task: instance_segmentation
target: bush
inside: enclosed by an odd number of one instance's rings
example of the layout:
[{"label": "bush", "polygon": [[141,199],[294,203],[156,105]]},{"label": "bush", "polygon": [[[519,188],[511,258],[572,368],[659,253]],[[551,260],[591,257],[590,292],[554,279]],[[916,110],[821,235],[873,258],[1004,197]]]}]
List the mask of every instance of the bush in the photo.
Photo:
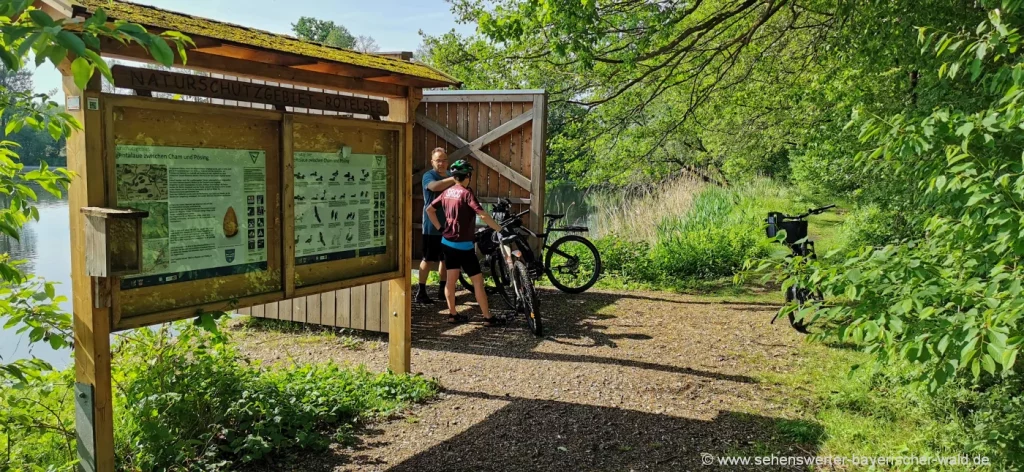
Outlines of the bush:
[{"label": "bush", "polygon": [[[435,395],[439,385],[422,377],[369,372],[364,367],[346,368],[332,363],[268,369],[246,360],[222,334],[178,323],[173,338],[167,326],[158,331],[140,329],[118,339],[114,349],[115,443],[118,466],[120,470],[232,470],[240,465],[286,459],[304,451],[325,450],[331,443],[352,440],[355,427],[366,420],[394,415],[412,402],[421,402]],[[74,402],[72,396],[73,368],[27,384],[0,386],[0,448],[11,446],[11,458],[0,453],[0,470],[68,469],[74,458]]]},{"label": "bush", "polygon": [[839,240],[836,247],[847,252],[863,246],[881,246],[898,242],[914,236],[916,226],[907,221],[901,213],[883,210],[875,205],[864,205],[854,209],[847,214],[839,231]]},{"label": "bush", "polygon": [[704,185],[695,191],[692,181],[682,180],[678,189],[667,183],[658,194],[646,194],[634,201],[619,202],[615,211],[602,212],[601,219],[605,226],[622,229],[641,225],[643,221],[657,221],[653,231],[621,231],[599,238],[595,243],[599,250],[606,274],[628,282],[665,287],[688,286],[690,281],[728,277],[740,270],[747,259],[766,256],[772,249],[764,235],[763,220],[769,210],[791,211],[794,205],[789,189],[767,179],[758,179],[729,189]]},{"label": "bush", "polygon": [[765,256],[769,249],[759,220],[764,217],[742,209],[739,205],[744,196],[738,192],[709,187],[697,196],[691,210],[684,215],[666,216],[658,226],[658,240],[652,251],[652,257],[659,271],[669,278],[693,278],[708,279],[730,276],[740,270],[747,258]]},{"label": "bush", "polygon": [[650,257],[650,244],[644,240],[631,240],[614,234],[593,240],[600,254],[604,274],[620,278],[629,281],[653,281],[659,277]]},{"label": "bush", "polygon": [[75,425],[73,389],[74,369],[68,369],[61,372],[50,371],[33,380],[12,385],[0,383],[0,471],[35,470],[33,466],[49,466],[54,470],[70,470],[74,468]]},{"label": "bush", "polygon": [[268,371],[243,359],[233,345],[219,341],[218,336],[188,326],[172,339],[149,330],[139,330],[118,354],[124,359],[117,376],[124,387],[118,411],[127,441],[119,444],[130,469],[162,469],[171,465],[179,465],[186,469],[219,470],[232,463],[250,463],[273,457],[289,456],[303,450],[323,450],[333,441],[344,440],[355,424],[364,419],[390,415],[412,401],[422,401],[436,393],[436,384],[423,378],[371,373],[363,368],[346,369],[332,363]]}]

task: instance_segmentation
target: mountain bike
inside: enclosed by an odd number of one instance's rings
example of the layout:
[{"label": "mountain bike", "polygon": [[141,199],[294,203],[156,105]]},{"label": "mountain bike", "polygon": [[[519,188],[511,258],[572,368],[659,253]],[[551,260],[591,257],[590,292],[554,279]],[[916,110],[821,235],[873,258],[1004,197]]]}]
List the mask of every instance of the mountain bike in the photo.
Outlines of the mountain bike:
[{"label": "mountain bike", "polygon": [[[509,230],[520,237],[516,247],[521,251],[523,260],[532,278],[536,281],[542,275],[546,275],[550,282],[562,292],[575,294],[582,293],[590,288],[597,282],[602,270],[600,255],[593,243],[584,237],[574,233],[588,232],[589,228],[577,225],[554,226],[566,215],[550,213],[544,215],[546,219],[545,232],[535,233],[523,224],[520,219],[530,212],[530,209],[511,216],[511,202],[507,199],[499,199],[492,209],[492,215],[499,224],[509,225]],[[481,254],[486,258],[493,253],[494,249],[490,241],[493,232],[488,228],[481,228],[477,233],[476,241]],[[528,242],[530,237],[540,239],[541,252],[536,256]],[[559,238],[548,246],[547,241],[550,235],[556,232],[570,233]],[[504,280],[500,278],[495,278],[491,275],[495,286],[501,286]],[[461,281],[464,287],[472,287],[464,277]],[[489,267],[489,261],[485,260],[483,267]]]},{"label": "mountain bike", "polygon": [[[539,337],[544,333],[540,313],[540,301],[533,282],[534,277],[529,268],[526,254],[519,248],[528,248],[525,237],[515,230],[522,225],[520,218],[525,212],[516,217],[497,220],[502,227],[501,232],[496,232],[488,227],[478,229],[475,239],[476,247],[484,256],[481,267],[485,275],[489,275],[492,285],[488,285],[485,277],[485,288],[487,293],[498,293],[502,299],[513,311],[514,315],[521,315],[525,317],[530,331]],[[460,284],[471,290],[472,285],[464,273],[460,273]]]},{"label": "mountain bike", "polygon": [[[808,216],[820,214],[836,206],[835,204],[809,210],[803,214],[795,216],[791,216],[776,212],[770,212],[766,219],[766,233],[769,238],[775,238],[779,231],[785,230],[786,234],[785,244],[790,248],[791,254],[787,258],[800,257],[805,257],[813,260],[817,258],[813,240],[808,239]],[[786,291],[786,303],[797,301],[798,305],[802,306],[809,301],[820,301],[824,299],[819,289],[798,288],[793,286]],[[808,334],[807,323],[803,320],[797,320],[794,313],[790,312],[788,316],[791,326],[799,332]],[[776,314],[771,321],[773,325],[780,314]]]}]

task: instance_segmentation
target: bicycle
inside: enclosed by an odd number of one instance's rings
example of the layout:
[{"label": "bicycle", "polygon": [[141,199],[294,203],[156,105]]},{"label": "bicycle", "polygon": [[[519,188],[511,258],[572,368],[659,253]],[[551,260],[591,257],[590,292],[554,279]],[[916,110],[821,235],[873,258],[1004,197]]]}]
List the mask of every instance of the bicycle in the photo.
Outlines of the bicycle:
[{"label": "bicycle", "polygon": [[[599,252],[592,242],[578,234],[568,234],[557,239],[550,246],[546,243],[552,232],[580,233],[589,231],[588,227],[578,225],[554,226],[565,214],[545,214],[546,221],[544,233],[536,233],[523,225],[520,219],[531,211],[527,210],[510,216],[511,202],[503,197],[492,207],[492,214],[499,224],[513,223],[511,230],[522,238],[517,244],[522,253],[522,258],[532,278],[536,281],[542,274],[546,275],[551,283],[562,292],[576,294],[586,291],[596,283],[602,271],[601,261]],[[488,228],[481,228],[477,233],[477,242],[481,253],[486,257],[493,252],[493,246],[489,245],[492,231]],[[541,255],[537,257],[528,243],[527,237],[541,239]],[[462,278],[461,282],[464,287],[471,287],[467,279]],[[495,278],[495,284],[500,286],[503,281]],[[487,248],[481,248],[481,241]]]},{"label": "bicycle", "polygon": [[[499,233],[488,227],[478,229],[475,238],[476,247],[484,256],[484,261],[480,264],[483,271],[494,282],[494,287],[485,286],[487,293],[497,292],[503,300],[513,311],[514,315],[522,315],[526,318],[529,330],[539,337],[543,334],[543,327],[540,315],[540,301],[533,282],[534,278],[530,271],[523,251],[518,248],[528,246],[523,235],[515,230],[523,224],[519,217],[496,219],[503,228]],[[472,291],[472,285],[464,273],[460,273],[460,283],[466,288]]]},{"label": "bicycle", "polygon": [[[804,214],[792,216],[777,212],[770,212],[766,220],[766,233],[769,238],[775,238],[780,230],[784,230],[786,234],[785,244],[790,247],[792,254],[787,257],[806,257],[813,260],[817,258],[813,240],[808,239],[808,216],[820,214],[837,206],[833,204],[818,208],[810,209]],[[810,301],[820,301],[824,299],[819,289],[798,288],[794,286],[786,290],[786,300],[787,304],[795,300],[801,306]],[[797,320],[794,313],[790,312],[788,316],[791,326],[799,332],[808,334],[807,323],[803,320]],[[777,319],[780,314],[776,314],[771,321],[772,325]]]}]

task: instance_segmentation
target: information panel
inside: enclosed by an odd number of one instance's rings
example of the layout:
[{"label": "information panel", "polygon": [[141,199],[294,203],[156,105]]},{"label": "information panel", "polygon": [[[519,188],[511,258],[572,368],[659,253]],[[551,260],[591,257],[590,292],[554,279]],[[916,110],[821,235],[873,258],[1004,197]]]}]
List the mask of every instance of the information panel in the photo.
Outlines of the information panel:
[{"label": "information panel", "polygon": [[149,211],[149,217],[143,220],[143,270],[140,275],[122,279],[121,288],[126,289],[267,270],[266,158],[265,151],[185,147],[117,145],[115,162],[117,205]]},{"label": "information panel", "polygon": [[351,154],[344,150],[337,153],[307,152],[294,152],[295,243],[296,265],[301,265],[383,254],[386,250],[385,223],[385,202],[387,187],[386,156],[373,154]]}]

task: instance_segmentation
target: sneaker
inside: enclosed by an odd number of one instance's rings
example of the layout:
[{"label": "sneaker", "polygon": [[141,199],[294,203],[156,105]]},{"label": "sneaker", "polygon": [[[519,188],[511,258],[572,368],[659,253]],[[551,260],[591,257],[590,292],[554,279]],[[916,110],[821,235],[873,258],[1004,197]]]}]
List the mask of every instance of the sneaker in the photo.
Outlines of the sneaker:
[{"label": "sneaker", "polygon": [[414,302],[420,304],[433,304],[434,302],[427,294],[425,290],[420,290],[422,291],[418,291],[414,299]]}]

